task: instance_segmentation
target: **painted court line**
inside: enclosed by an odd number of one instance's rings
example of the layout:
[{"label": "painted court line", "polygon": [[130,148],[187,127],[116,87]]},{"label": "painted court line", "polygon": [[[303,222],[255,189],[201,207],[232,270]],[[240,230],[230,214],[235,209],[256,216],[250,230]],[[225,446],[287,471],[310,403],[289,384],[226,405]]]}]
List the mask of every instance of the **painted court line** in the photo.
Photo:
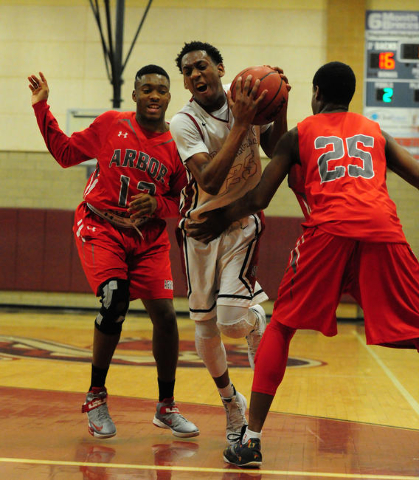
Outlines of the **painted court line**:
[{"label": "painted court line", "polygon": [[375,352],[372,348],[365,344],[365,338],[360,335],[356,332],[354,332],[358,340],[361,344],[375,360],[380,366],[387,376],[391,381],[400,393],[410,405],[417,415],[419,415],[419,404],[411,394],[405,388],[391,371],[384,363]]},{"label": "painted court line", "polygon": [[[9,458],[0,458],[0,463],[32,464],[33,465],[54,465],[82,467],[95,467],[119,469],[167,471],[218,473],[228,473],[233,474],[235,470],[231,469],[192,467],[170,466],[143,465],[127,464],[99,463],[47,460],[31,459]],[[394,475],[354,474],[315,472],[283,471],[256,469],[239,469],[236,471],[247,472],[256,472],[262,475],[290,476],[297,476],[311,478],[321,478],[354,479],[383,480],[408,480],[419,479],[419,477]]]}]

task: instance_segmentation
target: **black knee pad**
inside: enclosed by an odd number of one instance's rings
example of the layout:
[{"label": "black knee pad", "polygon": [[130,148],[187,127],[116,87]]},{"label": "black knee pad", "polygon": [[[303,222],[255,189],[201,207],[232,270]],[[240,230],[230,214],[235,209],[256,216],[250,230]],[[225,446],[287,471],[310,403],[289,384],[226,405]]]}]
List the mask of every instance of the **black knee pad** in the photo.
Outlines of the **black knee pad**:
[{"label": "black knee pad", "polygon": [[122,330],[122,324],[125,320],[125,316],[128,310],[129,304],[129,281],[120,279],[110,279],[100,287],[101,295],[100,301],[102,306],[95,320],[95,325],[98,330],[105,334],[111,335],[120,333]]}]

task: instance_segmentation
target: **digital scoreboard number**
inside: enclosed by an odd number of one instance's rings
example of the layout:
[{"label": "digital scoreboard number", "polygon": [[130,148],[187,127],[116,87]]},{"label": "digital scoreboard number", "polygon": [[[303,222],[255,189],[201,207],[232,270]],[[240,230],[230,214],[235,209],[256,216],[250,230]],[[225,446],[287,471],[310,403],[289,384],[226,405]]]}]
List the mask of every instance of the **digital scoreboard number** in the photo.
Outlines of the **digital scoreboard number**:
[{"label": "digital scoreboard number", "polygon": [[407,107],[405,108],[419,107],[419,43],[396,41],[371,40],[367,42],[367,68],[366,77],[367,83],[366,102],[366,106]]},{"label": "digital scoreboard number", "polygon": [[394,52],[387,52],[375,52],[370,54],[369,59],[369,66],[371,69],[390,70],[394,70],[396,65],[394,56]]},{"label": "digital scoreboard number", "polygon": [[389,103],[391,103],[393,99],[394,89],[391,87],[385,87],[383,88],[376,88],[376,100],[380,102]]}]

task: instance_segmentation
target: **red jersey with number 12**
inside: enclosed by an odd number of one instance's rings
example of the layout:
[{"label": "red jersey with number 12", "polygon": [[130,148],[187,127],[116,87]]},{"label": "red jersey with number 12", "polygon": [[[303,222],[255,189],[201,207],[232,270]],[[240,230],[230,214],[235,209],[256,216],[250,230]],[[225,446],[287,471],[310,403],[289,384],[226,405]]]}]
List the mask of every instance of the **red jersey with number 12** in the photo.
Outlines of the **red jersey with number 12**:
[{"label": "red jersey with number 12", "polygon": [[133,195],[144,192],[155,196],[158,206],[153,216],[161,218],[177,216],[181,189],[186,185],[186,176],[185,169],[179,157],[175,143],[169,131],[162,133],[150,132],[141,128],[135,118],[135,112],[108,111],[97,117],[89,127],[82,131],[73,133],[70,138],[62,132],[47,103],[43,101],[33,105],[38,123],[48,149],[62,167],[69,167],[93,158],[97,160],[96,169],[89,178],[84,193],[84,200],[97,209],[114,212],[122,216],[128,216],[127,209]]},{"label": "red jersey with number 12", "polygon": [[[331,234],[374,242],[406,242],[394,203],[389,196],[386,184],[386,173],[385,140],[378,124],[361,115],[347,112],[337,112],[313,115],[298,124],[299,154],[301,165],[299,174],[300,180],[294,184],[299,187],[299,194],[304,196],[306,220],[302,225],[309,227],[316,226]],[[304,191],[302,191],[301,178],[304,182]]]}]

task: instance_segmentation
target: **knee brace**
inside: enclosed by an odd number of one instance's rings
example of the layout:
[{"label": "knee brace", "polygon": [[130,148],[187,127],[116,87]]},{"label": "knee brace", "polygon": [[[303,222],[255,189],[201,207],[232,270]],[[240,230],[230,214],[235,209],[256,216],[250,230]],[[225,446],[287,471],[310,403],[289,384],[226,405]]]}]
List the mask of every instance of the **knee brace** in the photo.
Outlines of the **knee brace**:
[{"label": "knee brace", "polygon": [[111,279],[101,286],[101,300],[102,306],[96,318],[95,323],[96,328],[103,333],[109,335],[119,334],[122,330],[122,324],[125,320],[125,316],[128,310],[129,304],[129,281],[120,279]]},{"label": "knee brace", "polygon": [[202,359],[210,374],[214,378],[221,377],[227,369],[227,363],[225,347],[221,340],[220,333],[217,327],[215,317],[214,319],[195,322],[195,343],[198,356]]},{"label": "knee brace", "polygon": [[242,307],[221,305],[217,307],[217,325],[220,331],[229,338],[243,338],[249,334],[253,330],[255,321],[254,315],[248,308]]}]

